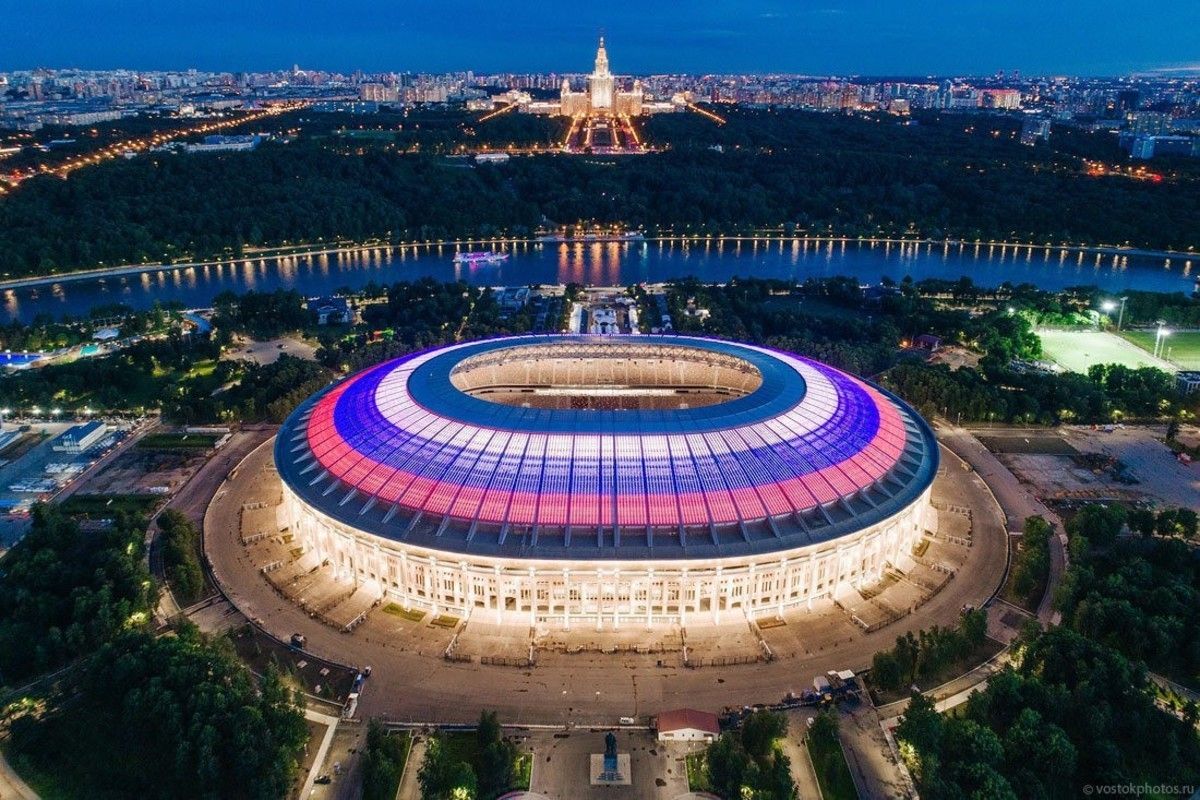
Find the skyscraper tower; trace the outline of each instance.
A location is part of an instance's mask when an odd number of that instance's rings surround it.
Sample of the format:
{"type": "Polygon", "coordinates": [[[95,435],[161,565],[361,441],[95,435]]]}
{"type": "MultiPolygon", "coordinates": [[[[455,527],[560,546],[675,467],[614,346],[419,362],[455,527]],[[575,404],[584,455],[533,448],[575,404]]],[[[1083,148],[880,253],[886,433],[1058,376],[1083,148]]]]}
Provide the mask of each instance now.
{"type": "Polygon", "coordinates": [[[603,36],[601,35],[595,61],[594,70],[588,79],[591,110],[611,110],[613,105],[614,85],[614,78],[610,72],[607,53],[605,47],[603,36]]]}

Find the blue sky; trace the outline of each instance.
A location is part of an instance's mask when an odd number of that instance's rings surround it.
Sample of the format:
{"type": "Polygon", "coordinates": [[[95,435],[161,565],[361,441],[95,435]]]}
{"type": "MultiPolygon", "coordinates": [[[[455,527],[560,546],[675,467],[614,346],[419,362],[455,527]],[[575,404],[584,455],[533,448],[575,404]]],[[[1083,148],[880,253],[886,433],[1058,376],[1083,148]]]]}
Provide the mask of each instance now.
{"type": "Polygon", "coordinates": [[[265,70],[292,65],[337,70],[586,71],[597,32],[606,32],[614,72],[623,73],[678,72],[795,72],[813,74],[989,74],[1000,69],[1037,73],[1106,75],[1184,66],[1200,67],[1200,0],[760,0],[697,2],[693,0],[597,0],[566,2],[506,2],[502,0],[222,0],[0,0],[0,70],[52,66],[265,70]]]}

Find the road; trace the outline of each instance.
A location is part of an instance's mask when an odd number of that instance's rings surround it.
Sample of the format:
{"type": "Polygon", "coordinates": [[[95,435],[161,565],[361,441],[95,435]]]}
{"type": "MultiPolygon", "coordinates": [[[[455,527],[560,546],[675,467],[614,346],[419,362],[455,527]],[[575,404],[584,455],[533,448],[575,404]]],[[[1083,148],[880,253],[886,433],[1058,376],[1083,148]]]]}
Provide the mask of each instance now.
{"type": "Polygon", "coordinates": [[[1044,626],[1059,623],[1059,614],[1052,607],[1055,590],[1061,581],[1067,565],[1066,546],[1066,535],[1061,519],[1023,486],[1008,468],[1002,463],[967,429],[939,422],[935,427],[939,441],[968,463],[983,480],[1005,514],[1007,527],[1010,532],[1022,531],[1025,517],[1041,515],[1055,527],[1057,535],[1051,539],[1051,561],[1047,590],[1038,609],[1037,616],[1044,626]]]}
{"type": "Polygon", "coordinates": [[[817,713],[816,708],[807,708],[787,713],[789,727],[787,734],[780,743],[781,750],[790,759],[791,775],[797,787],[799,800],[820,800],[821,795],[815,772],[804,741],[809,727],[809,722],[817,713]]]}
{"type": "Polygon", "coordinates": [[[839,714],[839,736],[851,775],[861,798],[905,798],[908,794],[906,781],[884,736],[877,711],[868,704],[863,704],[839,714]]]}

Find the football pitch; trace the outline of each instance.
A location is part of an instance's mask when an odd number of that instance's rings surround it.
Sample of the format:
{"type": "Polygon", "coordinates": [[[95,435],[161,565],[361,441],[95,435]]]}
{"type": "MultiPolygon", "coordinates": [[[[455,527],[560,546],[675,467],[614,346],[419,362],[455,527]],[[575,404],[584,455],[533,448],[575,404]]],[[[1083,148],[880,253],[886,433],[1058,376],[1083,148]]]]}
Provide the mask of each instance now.
{"type": "MultiPolygon", "coordinates": [[[[1164,358],[1184,370],[1200,370],[1200,331],[1183,331],[1170,333],[1166,338],[1163,351],[1164,358]]],[[[1153,350],[1156,335],[1154,331],[1123,331],[1121,336],[1148,353],[1153,350]]]]}
{"type": "MultiPolygon", "coordinates": [[[[1154,333],[1149,333],[1149,345],[1144,348],[1137,343],[1126,338],[1131,332],[1120,335],[1096,330],[1060,330],[1040,329],[1038,332],[1046,359],[1053,361],[1066,370],[1086,374],[1088,368],[1095,364],[1118,364],[1133,368],[1152,366],[1173,372],[1178,368],[1163,359],[1154,358],[1149,351],[1153,346],[1154,333]]],[[[1200,334],[1196,334],[1196,358],[1200,364],[1200,334]]],[[[1172,359],[1177,355],[1177,351],[1172,350],[1172,359]]]]}

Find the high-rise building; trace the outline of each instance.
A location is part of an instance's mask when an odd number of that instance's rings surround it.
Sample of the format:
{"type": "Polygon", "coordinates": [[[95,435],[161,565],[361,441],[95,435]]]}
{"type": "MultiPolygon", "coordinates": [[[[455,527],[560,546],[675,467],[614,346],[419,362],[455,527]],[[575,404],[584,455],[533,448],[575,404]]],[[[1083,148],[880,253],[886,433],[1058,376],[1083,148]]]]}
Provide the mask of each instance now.
{"type": "MultiPolygon", "coordinates": [[[[568,116],[615,114],[619,115],[638,116],[646,112],[644,105],[644,87],[640,80],[635,80],[630,91],[624,91],[617,86],[616,77],[612,74],[603,37],[601,36],[595,59],[593,72],[586,77],[586,89],[582,91],[573,91],[569,79],[563,77],[560,94],[560,102],[557,108],[548,111],[568,116]]],[[[541,113],[547,113],[540,104],[529,109],[541,113]]]]}
{"type": "Polygon", "coordinates": [[[592,110],[604,110],[613,108],[614,90],[615,79],[609,68],[608,58],[603,37],[600,37],[599,44],[595,59],[593,72],[588,78],[588,90],[590,97],[590,105],[592,110]]]}

